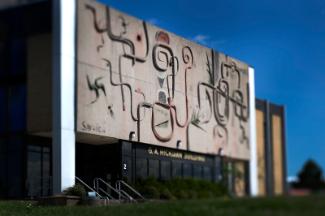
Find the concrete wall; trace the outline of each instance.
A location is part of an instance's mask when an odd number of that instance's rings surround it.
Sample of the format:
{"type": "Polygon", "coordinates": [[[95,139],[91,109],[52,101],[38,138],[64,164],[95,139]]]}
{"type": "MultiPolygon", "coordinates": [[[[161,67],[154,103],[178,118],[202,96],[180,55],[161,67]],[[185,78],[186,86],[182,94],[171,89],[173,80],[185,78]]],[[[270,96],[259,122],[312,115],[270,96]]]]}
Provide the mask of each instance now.
{"type": "Polygon", "coordinates": [[[77,93],[77,141],[99,144],[106,143],[112,138],[128,140],[131,132],[135,132],[134,140],[146,143],[204,153],[217,154],[222,148],[225,155],[235,158],[244,159],[249,159],[249,141],[248,68],[246,64],[220,53],[186,40],[173,34],[95,2],[86,0],[79,0],[78,5],[78,43],[77,72],[78,76],[77,93]]]}

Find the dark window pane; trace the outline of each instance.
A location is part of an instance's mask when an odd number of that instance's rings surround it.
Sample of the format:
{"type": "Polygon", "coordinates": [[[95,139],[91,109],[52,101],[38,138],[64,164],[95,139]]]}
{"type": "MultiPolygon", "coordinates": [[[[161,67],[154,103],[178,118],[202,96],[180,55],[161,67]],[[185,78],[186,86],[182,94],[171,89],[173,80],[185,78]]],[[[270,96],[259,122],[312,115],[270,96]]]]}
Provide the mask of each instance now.
{"type": "Polygon", "coordinates": [[[192,177],[192,165],[189,163],[184,163],[183,166],[183,177],[188,178],[188,177],[192,177]]]}
{"type": "Polygon", "coordinates": [[[161,161],[161,179],[164,180],[169,180],[171,177],[171,162],[169,161],[161,161]]]}
{"type": "Polygon", "coordinates": [[[42,177],[42,195],[45,196],[50,195],[51,191],[51,177],[50,166],[50,162],[51,156],[50,158],[50,153],[46,153],[44,150],[46,149],[50,150],[49,149],[48,147],[43,147],[43,157],[42,170],[43,170],[42,177]]]}
{"type": "Polygon", "coordinates": [[[22,192],[23,192],[22,188],[23,184],[23,165],[22,160],[23,152],[21,151],[14,151],[12,152],[8,152],[8,188],[7,186],[8,192],[8,197],[13,198],[19,197],[22,196],[22,192]]]}
{"type": "Polygon", "coordinates": [[[0,79],[4,77],[6,74],[6,61],[5,48],[5,44],[2,42],[0,42],[0,79]]]}
{"type": "Polygon", "coordinates": [[[48,147],[43,147],[43,153],[50,153],[50,148],[48,147]]]}
{"type": "Polygon", "coordinates": [[[7,145],[8,152],[23,152],[24,141],[21,136],[13,135],[14,136],[10,136],[8,140],[7,145]]]}
{"type": "Polygon", "coordinates": [[[206,180],[212,180],[212,171],[210,167],[206,167],[206,165],[203,169],[203,178],[206,180]]]}
{"type": "Polygon", "coordinates": [[[15,86],[10,89],[9,102],[9,123],[10,131],[15,132],[19,131],[23,131],[26,127],[26,89],[25,85],[18,85],[20,86],[15,86]]]}
{"type": "Polygon", "coordinates": [[[0,197],[4,197],[6,196],[7,180],[7,154],[0,153],[0,197]]]}
{"type": "Polygon", "coordinates": [[[182,177],[182,163],[179,161],[173,161],[172,168],[172,177],[174,178],[178,177],[182,177]]]}
{"type": "Polygon", "coordinates": [[[10,42],[10,54],[11,52],[10,59],[10,65],[11,69],[10,71],[12,75],[14,75],[21,74],[25,72],[25,56],[26,58],[25,49],[25,41],[22,39],[16,39],[10,42]]]}
{"type": "Polygon", "coordinates": [[[147,177],[147,160],[143,158],[138,158],[136,162],[136,177],[139,178],[143,179],[147,177]]]}
{"type": "Polygon", "coordinates": [[[6,130],[7,114],[7,101],[6,92],[5,88],[0,87],[0,134],[5,132],[6,130]]]}
{"type": "Polygon", "coordinates": [[[33,145],[29,145],[28,148],[29,153],[31,151],[40,152],[41,150],[41,146],[33,145]]]}
{"type": "Polygon", "coordinates": [[[28,152],[28,157],[27,155],[28,160],[27,165],[27,195],[30,197],[39,196],[41,191],[41,152],[29,151],[28,152]]]}
{"type": "Polygon", "coordinates": [[[0,138],[0,154],[6,154],[7,150],[7,140],[3,138],[0,138]]]}
{"type": "Polygon", "coordinates": [[[149,173],[148,173],[150,177],[159,178],[159,161],[157,160],[149,159],[149,170],[148,168],[149,173]]]}
{"type": "Polygon", "coordinates": [[[194,173],[193,171],[193,177],[198,178],[202,178],[202,167],[199,165],[194,165],[193,168],[194,173]]]}

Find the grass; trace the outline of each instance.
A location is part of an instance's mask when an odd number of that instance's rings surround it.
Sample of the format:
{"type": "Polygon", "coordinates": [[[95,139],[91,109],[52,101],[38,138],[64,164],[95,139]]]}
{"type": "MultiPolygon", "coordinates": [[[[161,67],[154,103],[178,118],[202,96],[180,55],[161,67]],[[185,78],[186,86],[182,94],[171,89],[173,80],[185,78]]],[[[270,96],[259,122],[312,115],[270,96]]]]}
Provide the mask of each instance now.
{"type": "Polygon", "coordinates": [[[17,201],[0,201],[0,216],[18,216],[22,215],[26,216],[30,215],[35,216],[106,216],[142,216],[151,215],[158,216],[167,215],[169,216],[184,215],[188,216],[193,215],[205,216],[218,215],[247,215],[251,216],[260,215],[270,215],[274,216],[281,215],[290,216],[305,215],[309,216],[318,215],[325,215],[325,196],[312,196],[308,197],[289,197],[267,198],[254,198],[232,199],[226,198],[203,200],[188,200],[157,202],[149,202],[138,204],[119,204],[103,207],[89,207],[85,206],[67,207],[55,207],[33,206],[29,202],[17,201]]]}

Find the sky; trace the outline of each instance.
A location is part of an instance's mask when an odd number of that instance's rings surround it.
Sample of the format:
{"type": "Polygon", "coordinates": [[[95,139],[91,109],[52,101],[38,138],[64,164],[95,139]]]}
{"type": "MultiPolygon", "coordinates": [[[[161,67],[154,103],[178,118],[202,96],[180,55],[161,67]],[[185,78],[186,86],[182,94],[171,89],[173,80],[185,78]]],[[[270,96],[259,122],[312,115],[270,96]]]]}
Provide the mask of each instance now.
{"type": "Polygon", "coordinates": [[[237,0],[202,0],[198,1],[188,0],[168,0],[160,1],[138,0],[99,0],[116,9],[144,20],[173,33],[219,51],[243,61],[255,68],[256,97],[278,104],[286,105],[287,160],[288,176],[296,176],[306,159],[314,159],[325,170],[325,50],[325,0],[251,0],[247,1],[237,0]]]}

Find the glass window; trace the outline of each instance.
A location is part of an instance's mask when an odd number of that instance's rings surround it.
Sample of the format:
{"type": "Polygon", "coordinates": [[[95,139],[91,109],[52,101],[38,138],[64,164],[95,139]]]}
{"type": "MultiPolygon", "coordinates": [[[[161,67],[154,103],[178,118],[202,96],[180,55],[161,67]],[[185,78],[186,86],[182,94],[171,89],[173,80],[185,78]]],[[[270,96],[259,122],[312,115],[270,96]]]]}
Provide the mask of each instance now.
{"type": "Polygon", "coordinates": [[[16,39],[10,42],[10,63],[11,69],[10,71],[11,75],[16,75],[21,74],[25,72],[24,67],[25,69],[25,55],[26,57],[25,50],[25,43],[23,39],[16,39]]]}
{"type": "Polygon", "coordinates": [[[23,149],[24,141],[21,136],[17,135],[12,135],[14,136],[10,136],[7,142],[7,146],[8,152],[23,152],[23,149]]]}
{"type": "Polygon", "coordinates": [[[173,178],[180,177],[182,177],[182,163],[179,161],[173,161],[172,166],[172,174],[173,178]]]}
{"type": "Polygon", "coordinates": [[[194,165],[193,169],[194,173],[193,171],[193,176],[196,178],[202,178],[202,167],[199,165],[194,165]]]}
{"type": "Polygon", "coordinates": [[[42,164],[42,168],[41,166],[42,172],[42,195],[45,196],[51,194],[51,185],[52,187],[51,181],[52,183],[50,165],[51,161],[50,148],[48,147],[43,147],[42,164]]]}
{"type": "Polygon", "coordinates": [[[6,74],[6,60],[5,49],[5,45],[4,43],[0,41],[0,79],[3,78],[6,74]]]}
{"type": "Polygon", "coordinates": [[[7,154],[0,153],[0,197],[4,197],[6,196],[7,180],[7,154]]]}
{"type": "Polygon", "coordinates": [[[51,162],[50,148],[46,146],[28,145],[27,162],[27,177],[26,182],[27,192],[27,196],[31,197],[40,196],[48,196],[51,192],[51,181],[52,183],[51,174],[51,170],[50,166],[51,162]]]}
{"type": "Polygon", "coordinates": [[[187,162],[183,164],[183,177],[186,178],[192,177],[192,164],[191,164],[187,162]]]}
{"type": "Polygon", "coordinates": [[[27,186],[27,195],[30,197],[38,196],[41,195],[41,169],[41,156],[40,152],[30,151],[28,153],[27,173],[27,180],[26,178],[27,186]]]}
{"type": "Polygon", "coordinates": [[[21,196],[22,192],[23,180],[23,165],[22,161],[23,157],[23,152],[21,151],[16,151],[12,152],[8,152],[8,168],[7,172],[8,176],[7,175],[8,181],[8,188],[7,186],[8,192],[8,197],[17,197],[21,196]]]}
{"type": "Polygon", "coordinates": [[[161,179],[164,180],[169,180],[171,177],[171,162],[169,161],[161,161],[161,179]]]}
{"type": "Polygon", "coordinates": [[[147,176],[147,160],[143,158],[138,158],[136,161],[136,177],[142,179],[146,178],[147,176]]]}
{"type": "Polygon", "coordinates": [[[7,151],[6,139],[0,137],[0,154],[5,154],[7,151]]]}
{"type": "Polygon", "coordinates": [[[203,168],[203,178],[206,180],[210,180],[208,181],[212,180],[212,171],[211,167],[206,166],[204,167],[203,168]]]}
{"type": "Polygon", "coordinates": [[[148,172],[149,170],[148,174],[150,177],[159,178],[159,162],[158,160],[150,159],[149,160],[149,167],[148,172]]]}
{"type": "Polygon", "coordinates": [[[12,132],[16,132],[25,130],[26,126],[26,86],[24,85],[17,85],[11,88],[10,87],[9,104],[9,123],[10,131],[12,132]]]}
{"type": "Polygon", "coordinates": [[[7,104],[6,89],[2,87],[0,87],[0,134],[5,132],[6,130],[7,114],[7,104]]]}

